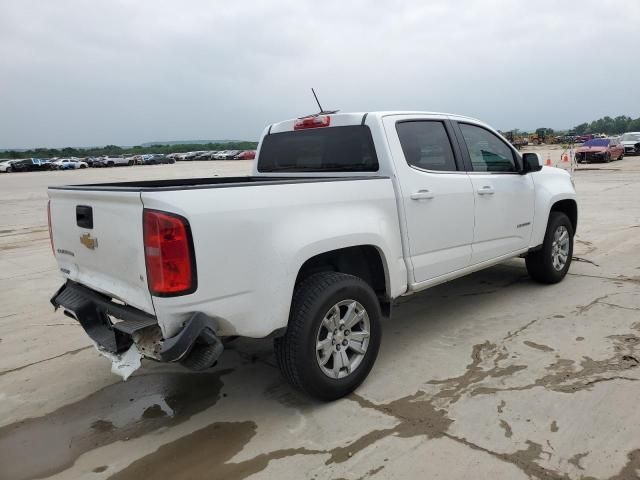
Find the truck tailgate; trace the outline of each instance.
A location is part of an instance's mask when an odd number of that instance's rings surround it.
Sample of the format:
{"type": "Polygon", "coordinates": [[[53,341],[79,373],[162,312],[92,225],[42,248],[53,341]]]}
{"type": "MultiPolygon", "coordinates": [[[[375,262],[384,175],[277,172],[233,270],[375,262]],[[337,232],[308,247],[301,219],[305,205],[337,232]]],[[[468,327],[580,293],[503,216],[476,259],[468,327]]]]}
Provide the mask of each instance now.
{"type": "Polygon", "coordinates": [[[54,188],[49,189],[51,223],[54,251],[61,273],[67,278],[149,313],[154,313],[151,295],[148,288],[144,252],[142,219],[143,207],[139,192],[125,191],[68,190],[54,188]]]}

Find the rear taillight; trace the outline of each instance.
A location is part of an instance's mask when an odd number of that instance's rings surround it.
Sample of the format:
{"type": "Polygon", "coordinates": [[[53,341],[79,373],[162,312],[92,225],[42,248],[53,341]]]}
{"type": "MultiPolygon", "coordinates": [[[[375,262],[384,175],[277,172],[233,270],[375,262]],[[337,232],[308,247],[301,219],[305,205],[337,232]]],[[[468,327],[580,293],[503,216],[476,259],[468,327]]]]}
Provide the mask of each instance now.
{"type": "Polygon", "coordinates": [[[193,246],[189,225],[186,219],[178,215],[152,210],[145,209],[143,215],[144,245],[148,284],[151,294],[158,296],[172,296],[192,293],[196,288],[196,276],[193,246]]]}
{"type": "Polygon", "coordinates": [[[300,118],[295,120],[294,126],[294,130],[307,129],[311,128],[328,127],[330,124],[330,116],[326,115],[319,116],[313,116],[300,118]]]}
{"type": "Polygon", "coordinates": [[[49,235],[51,248],[54,255],[55,257],[55,252],[53,238],[52,230],[51,213],[51,201],[49,200],[48,199],[47,206],[48,229],[49,235]]]}

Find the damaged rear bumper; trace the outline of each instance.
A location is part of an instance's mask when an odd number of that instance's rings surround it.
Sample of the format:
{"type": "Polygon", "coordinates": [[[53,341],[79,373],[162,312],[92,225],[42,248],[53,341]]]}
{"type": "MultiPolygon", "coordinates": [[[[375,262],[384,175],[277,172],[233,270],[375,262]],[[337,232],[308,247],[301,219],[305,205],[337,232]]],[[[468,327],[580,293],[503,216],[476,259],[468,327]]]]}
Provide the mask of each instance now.
{"type": "MultiPolygon", "coordinates": [[[[77,320],[102,353],[112,359],[124,356],[134,345],[143,356],[162,362],[184,361],[191,355],[202,355],[203,350],[207,350],[206,361],[195,361],[200,370],[214,365],[223,350],[222,342],[215,332],[215,323],[212,319],[200,312],[193,314],[191,318],[185,322],[181,331],[172,338],[163,339],[156,317],[133,307],[114,302],[111,298],[72,281],[67,281],[51,298],[52,305],[56,308],[63,308],[66,315],[77,320]]],[[[184,362],[191,366],[194,362],[184,362]]]]}

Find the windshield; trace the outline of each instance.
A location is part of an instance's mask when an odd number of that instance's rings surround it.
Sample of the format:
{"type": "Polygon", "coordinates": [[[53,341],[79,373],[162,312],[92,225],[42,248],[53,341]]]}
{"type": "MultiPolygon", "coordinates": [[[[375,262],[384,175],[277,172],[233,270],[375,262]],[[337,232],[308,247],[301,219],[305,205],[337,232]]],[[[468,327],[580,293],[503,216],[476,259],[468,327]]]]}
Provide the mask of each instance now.
{"type": "Polygon", "coordinates": [[[608,139],[593,139],[584,143],[583,146],[592,147],[605,147],[609,145],[610,140],[608,139]]]}
{"type": "Polygon", "coordinates": [[[378,162],[370,131],[367,126],[360,125],[311,129],[271,134],[265,137],[259,154],[258,171],[263,172],[289,171],[294,172],[357,171],[378,171],[378,162]]]}
{"type": "Polygon", "coordinates": [[[621,137],[621,141],[640,141],[640,133],[626,133],[621,137]]]}

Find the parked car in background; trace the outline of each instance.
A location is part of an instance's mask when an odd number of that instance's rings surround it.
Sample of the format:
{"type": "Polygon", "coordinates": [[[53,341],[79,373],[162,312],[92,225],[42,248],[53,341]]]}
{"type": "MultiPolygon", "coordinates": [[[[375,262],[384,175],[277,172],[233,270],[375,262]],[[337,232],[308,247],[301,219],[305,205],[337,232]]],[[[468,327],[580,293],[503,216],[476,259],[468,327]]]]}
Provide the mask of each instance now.
{"type": "Polygon", "coordinates": [[[218,152],[214,157],[215,160],[229,160],[233,159],[236,155],[240,153],[240,151],[238,150],[224,150],[226,151],[218,152]]]}
{"type": "Polygon", "coordinates": [[[624,149],[619,141],[615,139],[606,139],[597,138],[587,141],[580,147],[576,149],[575,158],[578,163],[605,162],[622,159],[624,155],[624,149]]]}
{"type": "Polygon", "coordinates": [[[202,152],[198,152],[194,158],[194,160],[203,161],[211,160],[214,153],[215,152],[209,151],[204,151],[202,152]]]}
{"type": "Polygon", "coordinates": [[[165,164],[170,164],[175,163],[175,160],[171,158],[167,158],[164,154],[149,154],[142,156],[142,163],[146,165],[165,164]]]}
{"type": "Polygon", "coordinates": [[[254,150],[246,150],[239,153],[233,157],[236,160],[250,160],[255,159],[256,151],[254,150]]]}
{"type": "Polygon", "coordinates": [[[93,168],[104,168],[109,166],[106,161],[104,157],[95,157],[91,162],[90,166],[93,168]]]}
{"type": "Polygon", "coordinates": [[[586,134],[588,135],[580,135],[576,137],[576,143],[583,143],[593,139],[594,137],[595,139],[595,135],[591,134],[586,134]]]}
{"type": "Polygon", "coordinates": [[[88,167],[88,163],[79,159],[75,158],[68,158],[66,159],[61,159],[51,163],[51,169],[62,170],[77,169],[86,168],[88,167]]]}
{"type": "Polygon", "coordinates": [[[11,171],[17,172],[30,171],[40,171],[47,170],[51,169],[51,163],[49,160],[33,158],[18,160],[11,164],[11,171]]]}
{"type": "Polygon", "coordinates": [[[621,136],[620,140],[622,145],[624,149],[624,153],[628,155],[640,155],[640,132],[627,132],[621,136]]]}
{"type": "Polygon", "coordinates": [[[566,144],[571,144],[576,143],[578,137],[574,135],[565,135],[557,137],[557,143],[566,144]]]}
{"type": "Polygon", "coordinates": [[[107,164],[105,165],[109,167],[116,166],[128,165],[129,163],[129,157],[122,155],[118,155],[120,156],[106,156],[102,157],[102,160],[107,164]]]}
{"type": "Polygon", "coordinates": [[[3,173],[9,173],[13,171],[12,164],[19,160],[2,160],[4,161],[0,161],[0,172],[3,173]]]}
{"type": "Polygon", "coordinates": [[[227,152],[228,152],[227,150],[223,150],[216,153],[213,157],[214,160],[222,160],[226,159],[227,152]]]}
{"type": "Polygon", "coordinates": [[[193,152],[188,152],[184,154],[183,155],[183,160],[187,161],[191,161],[195,160],[197,156],[201,153],[203,153],[200,151],[191,151],[193,152]]]}

